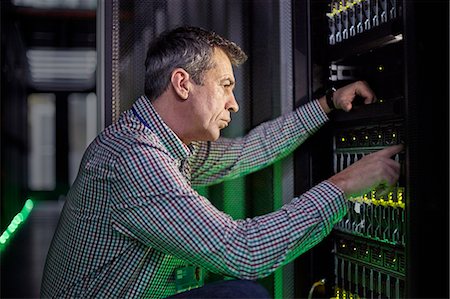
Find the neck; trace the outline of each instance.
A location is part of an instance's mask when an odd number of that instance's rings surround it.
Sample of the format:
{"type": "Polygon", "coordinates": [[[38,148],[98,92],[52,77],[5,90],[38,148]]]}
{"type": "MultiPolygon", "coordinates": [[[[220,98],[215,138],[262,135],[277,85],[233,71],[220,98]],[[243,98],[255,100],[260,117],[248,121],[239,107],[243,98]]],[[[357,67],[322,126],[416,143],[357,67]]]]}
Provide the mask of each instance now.
{"type": "Polygon", "coordinates": [[[164,93],[164,94],[151,102],[154,108],[165,123],[180,139],[184,144],[189,145],[193,140],[188,139],[188,134],[187,130],[189,122],[188,116],[189,114],[188,107],[186,107],[185,102],[164,93]]]}

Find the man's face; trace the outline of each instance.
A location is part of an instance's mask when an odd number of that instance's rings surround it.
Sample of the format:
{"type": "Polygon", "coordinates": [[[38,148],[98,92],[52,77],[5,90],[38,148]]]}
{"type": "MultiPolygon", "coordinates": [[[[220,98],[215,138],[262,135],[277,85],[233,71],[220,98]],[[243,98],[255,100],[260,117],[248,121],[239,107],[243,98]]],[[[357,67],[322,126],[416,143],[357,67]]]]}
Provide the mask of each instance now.
{"type": "Polygon", "coordinates": [[[228,126],[231,119],[231,112],[237,112],[239,107],[235,99],[233,91],[235,83],[231,62],[223,50],[215,48],[213,56],[214,67],[206,72],[204,76],[203,85],[197,85],[191,80],[193,87],[189,94],[191,102],[190,108],[192,131],[189,139],[199,141],[214,141],[218,139],[220,135],[220,130],[228,126]]]}

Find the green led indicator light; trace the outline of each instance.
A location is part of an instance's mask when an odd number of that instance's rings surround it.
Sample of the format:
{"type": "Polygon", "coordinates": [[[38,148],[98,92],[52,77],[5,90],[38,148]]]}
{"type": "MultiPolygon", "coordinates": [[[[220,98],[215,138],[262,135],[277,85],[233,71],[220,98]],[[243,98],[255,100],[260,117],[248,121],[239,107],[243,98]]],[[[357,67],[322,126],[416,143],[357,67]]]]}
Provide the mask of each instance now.
{"type": "Polygon", "coordinates": [[[8,240],[12,237],[15,232],[24,221],[26,220],[34,206],[33,200],[29,199],[25,202],[25,203],[22,209],[13,219],[5,231],[1,234],[0,239],[0,251],[2,251],[8,240]]]}

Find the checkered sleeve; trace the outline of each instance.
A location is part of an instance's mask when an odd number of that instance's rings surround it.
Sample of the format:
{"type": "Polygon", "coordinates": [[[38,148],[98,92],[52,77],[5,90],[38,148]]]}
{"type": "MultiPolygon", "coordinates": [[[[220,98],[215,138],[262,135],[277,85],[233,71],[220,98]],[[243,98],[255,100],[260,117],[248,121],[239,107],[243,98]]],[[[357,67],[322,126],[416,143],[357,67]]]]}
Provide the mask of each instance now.
{"type": "Polygon", "coordinates": [[[137,145],[128,152],[123,153],[121,158],[115,164],[115,175],[110,206],[112,226],[119,233],[164,253],[203,267],[210,271],[238,278],[254,280],[269,275],[276,269],[310,248],[328,234],[334,224],[342,218],[345,212],[344,196],[342,191],[327,181],[323,182],[304,194],[272,213],[250,219],[234,220],[226,214],[218,210],[206,199],[193,190],[174,162],[167,153],[160,149],[151,146],[137,145]]]}
{"type": "Polygon", "coordinates": [[[317,100],[315,100],[299,107],[294,111],[271,121],[262,124],[253,129],[245,137],[232,139],[222,138],[215,142],[205,142],[196,144],[197,148],[191,162],[192,167],[191,176],[192,184],[197,186],[214,184],[227,179],[232,179],[259,170],[288,155],[310,136],[320,128],[328,119],[317,100]]]}

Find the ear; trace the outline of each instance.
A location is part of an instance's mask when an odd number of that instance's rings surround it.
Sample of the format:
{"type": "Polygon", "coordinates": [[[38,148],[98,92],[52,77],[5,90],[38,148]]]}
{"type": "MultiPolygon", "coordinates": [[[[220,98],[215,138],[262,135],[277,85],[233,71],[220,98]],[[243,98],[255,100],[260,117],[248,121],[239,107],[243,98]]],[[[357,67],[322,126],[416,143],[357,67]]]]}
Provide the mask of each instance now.
{"type": "Polygon", "coordinates": [[[172,72],[171,79],[171,83],[175,91],[181,99],[185,100],[189,97],[190,81],[189,82],[190,77],[189,75],[184,69],[180,68],[177,68],[172,72]]]}

